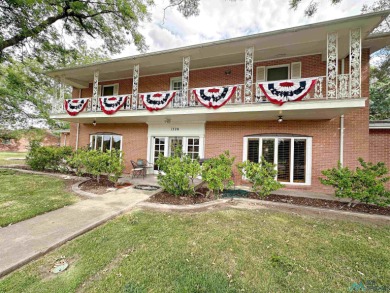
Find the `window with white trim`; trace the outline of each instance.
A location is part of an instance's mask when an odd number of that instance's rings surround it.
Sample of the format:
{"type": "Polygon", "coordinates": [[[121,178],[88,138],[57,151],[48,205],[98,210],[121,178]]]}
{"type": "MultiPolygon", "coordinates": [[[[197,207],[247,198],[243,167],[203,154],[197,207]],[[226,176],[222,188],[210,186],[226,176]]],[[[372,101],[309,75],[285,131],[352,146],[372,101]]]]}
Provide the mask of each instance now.
{"type": "Polygon", "coordinates": [[[102,87],[102,91],[101,96],[111,96],[118,95],[119,88],[119,84],[117,83],[118,84],[103,85],[102,87]]]}
{"type": "Polygon", "coordinates": [[[170,90],[175,90],[180,91],[182,88],[182,77],[174,77],[170,79],[170,90]]]}
{"type": "Polygon", "coordinates": [[[243,161],[248,160],[254,162],[259,162],[262,156],[267,161],[276,165],[278,171],[276,179],[280,182],[290,184],[311,184],[311,161],[312,137],[269,135],[261,135],[259,136],[244,137],[244,154],[243,161]]]}
{"type": "Polygon", "coordinates": [[[122,150],[122,136],[120,135],[108,133],[97,133],[99,134],[94,134],[90,135],[90,147],[91,149],[105,151],[114,149],[117,150],[122,150]]]}

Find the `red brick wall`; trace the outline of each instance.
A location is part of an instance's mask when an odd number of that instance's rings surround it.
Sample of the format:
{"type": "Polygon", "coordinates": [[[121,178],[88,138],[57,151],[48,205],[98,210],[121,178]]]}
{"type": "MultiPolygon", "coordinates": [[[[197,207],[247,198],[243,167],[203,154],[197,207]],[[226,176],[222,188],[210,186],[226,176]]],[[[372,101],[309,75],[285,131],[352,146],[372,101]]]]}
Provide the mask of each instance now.
{"type": "MultiPolygon", "coordinates": [[[[380,162],[384,162],[389,169],[390,167],[390,129],[371,129],[369,132],[369,139],[370,149],[369,160],[374,163],[380,162]]],[[[386,187],[390,189],[390,182],[388,182],[386,187]]]]}
{"type": "MultiPolygon", "coordinates": [[[[27,152],[28,150],[29,144],[29,140],[27,137],[23,137],[19,139],[11,139],[9,144],[4,144],[0,142],[0,152],[2,151],[7,152],[5,151],[14,152],[27,152]]],[[[58,146],[60,142],[59,137],[54,135],[50,133],[47,133],[41,142],[42,146],[58,146]]]]}
{"type": "MultiPolygon", "coordinates": [[[[100,132],[108,132],[122,135],[122,151],[124,152],[124,156],[126,167],[125,172],[130,172],[131,168],[130,160],[145,159],[147,158],[147,124],[143,123],[136,123],[132,124],[98,124],[94,126],[90,124],[80,124],[78,148],[81,148],[89,146],[90,138],[90,134],[94,134],[100,132]]],[[[71,146],[75,147],[76,143],[77,123],[71,123],[71,127],[70,129],[71,133],[69,142],[71,146]]]]}

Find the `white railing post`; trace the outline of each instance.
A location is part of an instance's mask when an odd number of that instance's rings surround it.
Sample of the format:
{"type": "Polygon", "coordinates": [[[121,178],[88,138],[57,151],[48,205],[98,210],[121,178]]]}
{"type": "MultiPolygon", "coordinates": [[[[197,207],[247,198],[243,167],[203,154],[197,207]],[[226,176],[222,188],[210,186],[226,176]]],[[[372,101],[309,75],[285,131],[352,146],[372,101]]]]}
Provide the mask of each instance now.
{"type": "Polygon", "coordinates": [[[327,98],[337,98],[337,86],[338,64],[338,33],[331,33],[327,35],[327,65],[326,88],[326,94],[327,98]]]}
{"type": "Polygon", "coordinates": [[[188,57],[183,57],[182,76],[182,87],[181,96],[182,102],[181,104],[184,108],[188,103],[188,94],[189,82],[190,62],[190,56],[186,56],[188,57]]]}
{"type": "Polygon", "coordinates": [[[254,47],[250,47],[245,49],[245,67],[244,88],[244,103],[251,103],[252,99],[253,83],[253,65],[254,51],[254,47]]]}
{"type": "Polygon", "coordinates": [[[98,87],[99,77],[99,71],[96,70],[94,73],[93,88],[92,105],[92,111],[96,112],[97,110],[98,112],[99,104],[98,98],[99,92],[98,94],[99,85],[98,87]]]}
{"type": "Polygon", "coordinates": [[[351,98],[357,98],[361,97],[361,49],[362,51],[361,44],[361,30],[362,29],[358,28],[350,31],[350,50],[349,61],[350,83],[350,87],[349,92],[351,98]]]}
{"type": "Polygon", "coordinates": [[[132,89],[131,106],[132,110],[137,110],[138,95],[139,77],[139,64],[133,66],[133,82],[132,89]]]}

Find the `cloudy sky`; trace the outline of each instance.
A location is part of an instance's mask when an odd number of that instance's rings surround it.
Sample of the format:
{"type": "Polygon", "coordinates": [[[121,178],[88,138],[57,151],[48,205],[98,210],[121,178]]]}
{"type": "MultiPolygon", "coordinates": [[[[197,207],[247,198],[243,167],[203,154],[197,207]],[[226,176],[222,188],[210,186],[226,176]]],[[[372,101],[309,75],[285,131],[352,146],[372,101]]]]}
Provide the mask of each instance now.
{"type": "MultiPolygon", "coordinates": [[[[311,0],[303,0],[298,10],[294,11],[289,9],[289,0],[201,0],[200,13],[197,17],[184,18],[174,7],[166,10],[165,18],[163,22],[164,10],[169,4],[169,0],[156,0],[156,5],[151,8],[152,21],[142,24],[140,30],[144,35],[150,52],[230,38],[281,29],[360,14],[363,4],[371,5],[375,0],[343,0],[341,4],[331,5],[331,0],[319,0],[320,4],[318,11],[315,15],[309,18],[304,16],[304,11],[311,0]]],[[[131,46],[120,54],[112,57],[121,57],[139,54],[134,46],[131,46]]]]}

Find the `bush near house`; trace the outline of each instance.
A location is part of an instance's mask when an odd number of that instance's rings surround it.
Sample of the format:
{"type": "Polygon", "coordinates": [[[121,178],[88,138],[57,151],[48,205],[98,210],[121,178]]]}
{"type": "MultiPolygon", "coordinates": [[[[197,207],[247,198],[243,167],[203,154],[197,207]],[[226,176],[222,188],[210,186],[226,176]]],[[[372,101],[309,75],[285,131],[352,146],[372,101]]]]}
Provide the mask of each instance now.
{"type": "Polygon", "coordinates": [[[208,196],[212,194],[217,198],[222,190],[232,187],[234,184],[232,178],[232,169],[235,157],[230,157],[229,151],[225,151],[225,152],[216,157],[208,159],[203,163],[202,168],[202,180],[206,182],[209,189],[208,196]]]}
{"type": "Polygon", "coordinates": [[[90,174],[98,183],[102,174],[107,175],[109,180],[116,183],[121,175],[125,167],[124,162],[122,159],[122,152],[117,150],[113,150],[104,152],[97,150],[80,149],[74,152],[69,162],[69,167],[74,169],[78,175],[90,174]]]}
{"type": "Polygon", "coordinates": [[[72,154],[72,148],[70,147],[41,146],[40,142],[36,140],[32,140],[30,143],[30,148],[26,158],[26,163],[34,170],[43,171],[43,170],[66,171],[67,167],[67,161],[72,154]]]}
{"type": "Polygon", "coordinates": [[[158,166],[160,171],[157,177],[159,185],[162,186],[165,191],[175,196],[194,195],[195,193],[194,179],[200,174],[201,168],[198,160],[192,160],[192,158],[185,154],[184,155],[178,147],[175,151],[173,156],[169,157],[164,157],[161,153],[156,162],[158,166]]]}
{"type": "Polygon", "coordinates": [[[390,180],[389,171],[383,162],[378,162],[376,165],[370,162],[366,162],[361,158],[357,159],[360,163],[361,167],[357,167],[355,170],[351,170],[347,167],[342,167],[339,161],[337,168],[328,169],[321,172],[326,178],[320,178],[321,184],[332,186],[335,188],[335,196],[342,198],[350,198],[351,200],[350,205],[354,205],[355,200],[365,203],[368,203],[383,206],[390,204],[390,191],[385,189],[385,183],[390,180]]]}
{"type": "Polygon", "coordinates": [[[248,181],[252,183],[252,191],[259,197],[264,197],[268,196],[272,192],[284,186],[275,179],[277,175],[277,171],[274,164],[268,162],[262,157],[260,162],[258,163],[247,161],[238,164],[237,166],[241,175],[245,176],[248,181]]]}
{"type": "Polygon", "coordinates": [[[90,174],[90,175],[99,182],[102,174],[107,175],[109,180],[116,183],[121,175],[125,167],[122,158],[122,152],[115,150],[104,152],[97,150],[80,149],[74,152],[71,147],[65,147],[41,146],[39,142],[33,140],[30,144],[30,149],[27,155],[26,162],[31,168],[31,169],[40,171],[49,170],[64,172],[75,170],[78,175],[90,174]]]}

